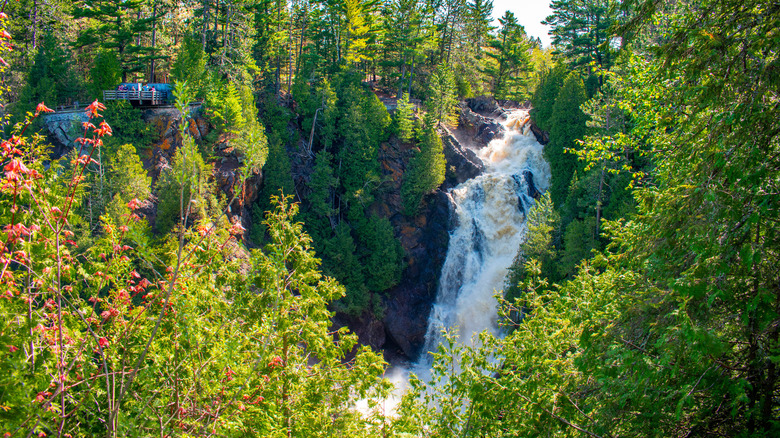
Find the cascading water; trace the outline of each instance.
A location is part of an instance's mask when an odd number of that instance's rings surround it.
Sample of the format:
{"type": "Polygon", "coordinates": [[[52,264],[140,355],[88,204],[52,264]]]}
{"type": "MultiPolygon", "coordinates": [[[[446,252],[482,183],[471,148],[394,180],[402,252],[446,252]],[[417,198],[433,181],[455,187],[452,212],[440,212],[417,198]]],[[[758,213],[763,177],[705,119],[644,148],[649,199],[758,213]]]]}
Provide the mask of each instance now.
{"type": "MultiPolygon", "coordinates": [[[[505,123],[506,133],[502,139],[495,140],[477,153],[486,166],[483,174],[459,185],[449,193],[454,209],[451,214],[455,222],[450,238],[447,256],[442,269],[436,303],[431,311],[424,352],[435,351],[442,340],[441,328],[457,328],[460,342],[470,343],[474,335],[484,330],[497,334],[497,303],[494,292],[503,289],[505,276],[526,234],[526,214],[534,203],[533,195],[546,191],[549,187],[550,169],[543,156],[543,148],[529,131],[527,111],[515,111],[505,123]]],[[[392,415],[401,396],[408,387],[408,375],[411,371],[424,380],[430,375],[431,355],[424,354],[412,368],[396,367],[389,370],[386,375],[396,387],[396,391],[387,399],[379,401],[380,410],[386,415],[392,415]]],[[[358,402],[360,412],[369,412],[367,399],[358,402]]]]}
{"type": "MultiPolygon", "coordinates": [[[[529,131],[527,111],[517,111],[511,115],[505,125],[507,132],[504,138],[494,141],[477,153],[485,165],[485,173],[458,186],[449,193],[454,209],[453,216],[455,223],[451,234],[447,257],[442,269],[436,303],[432,309],[426,336],[425,351],[435,351],[442,339],[441,328],[452,329],[456,327],[460,342],[470,343],[474,335],[486,329],[497,333],[497,302],[494,295],[496,290],[503,290],[506,274],[526,233],[525,216],[534,201],[532,195],[546,191],[549,185],[550,168],[543,156],[543,148],[529,131]]],[[[430,356],[425,354],[416,367],[420,371],[430,365],[430,356]]]]}

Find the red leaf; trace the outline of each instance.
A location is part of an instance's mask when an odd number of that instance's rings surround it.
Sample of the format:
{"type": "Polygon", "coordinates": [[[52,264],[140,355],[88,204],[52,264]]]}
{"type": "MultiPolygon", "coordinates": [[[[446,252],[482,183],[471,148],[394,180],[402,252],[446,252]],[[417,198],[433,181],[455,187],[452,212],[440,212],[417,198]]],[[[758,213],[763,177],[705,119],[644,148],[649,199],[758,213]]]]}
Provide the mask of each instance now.
{"type": "Polygon", "coordinates": [[[44,112],[45,113],[52,113],[55,111],[45,106],[46,105],[42,102],[38,104],[36,108],[36,113],[44,112]]]}

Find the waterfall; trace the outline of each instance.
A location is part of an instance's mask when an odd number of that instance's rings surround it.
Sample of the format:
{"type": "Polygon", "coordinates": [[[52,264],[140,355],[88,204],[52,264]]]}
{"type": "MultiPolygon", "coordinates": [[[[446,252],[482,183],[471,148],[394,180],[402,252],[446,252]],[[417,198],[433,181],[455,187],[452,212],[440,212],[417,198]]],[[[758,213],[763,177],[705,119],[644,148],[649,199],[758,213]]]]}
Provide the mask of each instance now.
{"type": "MultiPolygon", "coordinates": [[[[451,200],[451,216],[454,222],[446,259],[442,269],[436,301],[429,318],[424,352],[435,351],[442,340],[441,329],[458,327],[459,342],[470,344],[474,335],[486,329],[498,335],[496,290],[503,290],[506,274],[526,234],[525,215],[533,205],[534,198],[549,188],[550,168],[543,156],[543,148],[529,131],[527,111],[515,111],[504,124],[507,131],[504,137],[493,141],[477,153],[485,165],[484,173],[455,187],[448,195],[451,200]]],[[[374,410],[386,415],[393,415],[402,395],[408,388],[409,373],[413,372],[424,381],[430,377],[431,355],[425,354],[410,368],[400,366],[391,368],[386,374],[396,389],[387,399],[373,400],[378,404],[374,410]]],[[[368,406],[368,399],[361,399],[356,407],[365,414],[372,411],[368,406]]]]}
{"type": "MultiPolygon", "coordinates": [[[[451,216],[454,222],[446,259],[442,269],[436,302],[431,312],[426,336],[425,351],[434,351],[442,340],[441,328],[457,329],[459,342],[470,344],[474,335],[484,330],[497,334],[497,302],[494,296],[496,290],[503,290],[505,276],[526,234],[525,217],[534,202],[533,196],[548,189],[550,169],[543,156],[543,148],[529,131],[527,111],[515,111],[505,123],[507,132],[504,138],[495,140],[477,153],[485,165],[485,173],[450,190],[451,216]]],[[[430,364],[430,355],[424,354],[416,368],[427,368],[430,364]]]]}

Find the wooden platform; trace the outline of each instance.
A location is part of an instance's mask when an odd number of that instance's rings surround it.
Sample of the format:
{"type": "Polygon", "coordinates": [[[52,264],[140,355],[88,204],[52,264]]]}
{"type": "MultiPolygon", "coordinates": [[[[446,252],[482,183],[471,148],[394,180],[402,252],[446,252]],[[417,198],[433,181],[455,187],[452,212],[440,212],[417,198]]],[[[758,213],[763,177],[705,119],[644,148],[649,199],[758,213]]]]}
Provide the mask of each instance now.
{"type": "Polygon", "coordinates": [[[126,100],[135,105],[163,105],[167,104],[167,93],[158,91],[153,91],[107,90],[103,90],[103,101],[114,100],[126,100]]]}

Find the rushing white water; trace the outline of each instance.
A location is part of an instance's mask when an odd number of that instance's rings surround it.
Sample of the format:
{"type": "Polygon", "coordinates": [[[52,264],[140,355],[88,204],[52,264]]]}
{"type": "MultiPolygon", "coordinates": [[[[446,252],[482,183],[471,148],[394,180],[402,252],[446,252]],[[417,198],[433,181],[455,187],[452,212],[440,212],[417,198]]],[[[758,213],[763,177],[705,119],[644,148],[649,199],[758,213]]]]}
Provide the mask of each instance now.
{"type": "MultiPolygon", "coordinates": [[[[526,234],[525,215],[535,202],[529,193],[529,178],[539,192],[545,192],[549,188],[550,168],[543,156],[543,146],[538,143],[527,125],[528,115],[526,111],[517,111],[503,124],[508,130],[502,139],[495,140],[477,153],[485,165],[483,174],[459,185],[449,193],[454,209],[452,213],[455,223],[450,238],[447,256],[443,266],[436,301],[430,315],[424,351],[418,362],[409,369],[395,366],[385,374],[397,388],[388,399],[376,400],[375,411],[385,415],[393,415],[402,395],[408,388],[409,373],[413,372],[424,381],[430,376],[431,358],[426,352],[435,351],[442,339],[441,328],[457,329],[459,342],[472,344],[474,335],[486,329],[498,335],[496,291],[504,289],[504,279],[526,234]]],[[[368,416],[368,399],[358,402],[358,410],[368,416]]]]}
{"type": "MultiPolygon", "coordinates": [[[[459,342],[472,344],[474,335],[484,330],[497,334],[497,303],[494,292],[503,289],[505,276],[526,234],[525,216],[534,201],[529,192],[528,178],[532,180],[538,192],[548,190],[550,169],[543,156],[543,149],[527,127],[528,115],[526,111],[517,111],[506,121],[507,134],[501,139],[495,140],[477,153],[485,165],[485,173],[459,185],[450,192],[454,213],[455,225],[451,233],[447,256],[442,270],[436,302],[432,310],[426,336],[425,351],[434,351],[441,341],[441,328],[457,329],[459,342]]],[[[416,368],[420,371],[431,364],[429,355],[423,354],[416,368]]]]}

